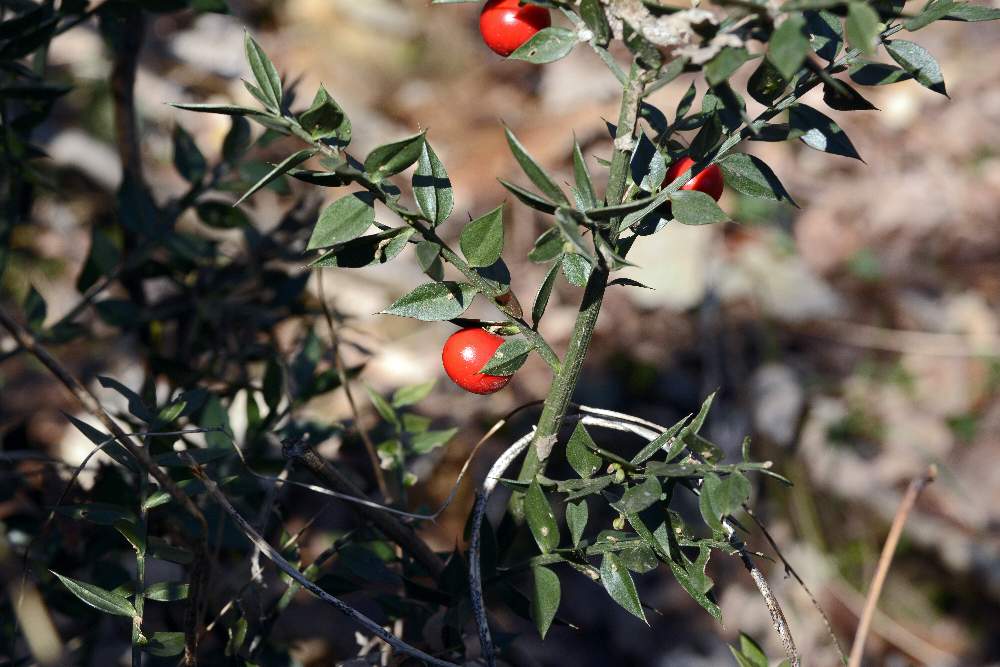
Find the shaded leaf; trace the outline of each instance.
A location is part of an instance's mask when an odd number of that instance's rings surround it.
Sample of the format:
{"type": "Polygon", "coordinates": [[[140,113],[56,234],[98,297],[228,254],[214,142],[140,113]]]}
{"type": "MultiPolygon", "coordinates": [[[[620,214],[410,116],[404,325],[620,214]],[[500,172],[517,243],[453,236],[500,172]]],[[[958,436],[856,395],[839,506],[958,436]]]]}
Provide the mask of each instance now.
{"type": "Polygon", "coordinates": [[[606,552],[603,557],[600,569],[601,582],[611,598],[623,608],[644,622],[648,624],[641,605],[635,585],[627,568],[613,552],[606,552]]]}
{"type": "Polygon", "coordinates": [[[524,506],[525,516],[532,534],[542,553],[548,553],[557,548],[560,540],[558,525],[550,504],[539,484],[537,478],[530,483],[524,499],[524,506]]]}
{"type": "Polygon", "coordinates": [[[414,196],[423,214],[435,226],[441,224],[450,216],[454,205],[452,185],[445,167],[431,147],[429,143],[425,141],[421,149],[421,153],[412,180],[412,185],[414,196]]]}
{"type": "Polygon", "coordinates": [[[885,43],[886,49],[890,56],[922,85],[931,90],[947,96],[942,72],[938,63],[928,51],[916,43],[904,40],[893,40],[885,43]]]}
{"type": "Polygon", "coordinates": [[[558,576],[550,569],[540,566],[532,567],[533,587],[531,605],[531,616],[541,637],[544,638],[551,625],[559,606],[561,594],[561,588],[558,576]]]}
{"type": "Polygon", "coordinates": [[[567,459],[571,466],[581,478],[590,478],[599,468],[602,461],[601,457],[594,452],[596,445],[583,423],[578,423],[566,447],[566,453],[567,459]]]}

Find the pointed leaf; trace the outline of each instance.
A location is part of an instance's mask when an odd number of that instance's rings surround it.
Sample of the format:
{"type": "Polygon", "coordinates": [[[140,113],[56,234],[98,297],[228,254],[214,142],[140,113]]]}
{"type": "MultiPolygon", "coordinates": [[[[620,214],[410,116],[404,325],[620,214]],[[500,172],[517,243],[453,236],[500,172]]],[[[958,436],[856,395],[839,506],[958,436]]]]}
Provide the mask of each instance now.
{"type": "Polygon", "coordinates": [[[176,169],[181,176],[190,183],[197,183],[201,181],[206,171],[206,160],[191,136],[181,125],[177,124],[174,129],[173,140],[173,162],[176,169]]]}
{"type": "Polygon", "coordinates": [[[789,109],[789,122],[794,136],[798,136],[802,142],[813,149],[860,160],[861,158],[846,134],[834,121],[820,112],[804,104],[796,104],[789,109]]]}
{"type": "Polygon", "coordinates": [[[519,336],[505,339],[484,366],[480,369],[479,373],[503,376],[513,375],[524,363],[535,346],[532,342],[519,336]]]}
{"type": "Polygon", "coordinates": [[[268,107],[275,110],[280,108],[283,97],[280,78],[275,67],[256,41],[246,31],[244,40],[246,56],[252,72],[257,83],[258,90],[262,93],[268,107]]]}
{"type": "Polygon", "coordinates": [[[352,125],[344,110],[340,106],[329,94],[322,85],[318,90],[310,107],[299,116],[299,123],[306,132],[315,139],[336,139],[344,145],[350,143],[352,132],[352,125]]]}
{"type": "Polygon", "coordinates": [[[731,153],[717,163],[722,171],[726,186],[748,197],[778,201],[783,200],[795,205],[790,195],[777,177],[767,164],[755,156],[743,153],[731,153]]]}
{"type": "Polygon", "coordinates": [[[937,62],[928,51],[916,43],[904,40],[893,40],[885,43],[887,53],[922,85],[931,90],[947,96],[942,72],[937,62]]]}
{"type": "Polygon", "coordinates": [[[394,142],[377,147],[367,156],[364,162],[364,171],[376,181],[396,174],[404,170],[419,160],[423,150],[426,131],[419,133],[394,142]]]}
{"type": "Polygon", "coordinates": [[[577,32],[563,27],[547,27],[534,34],[531,38],[509,55],[510,59],[521,60],[536,64],[549,63],[560,59],[568,55],[578,41],[577,32]]]}
{"type": "Polygon", "coordinates": [[[532,310],[532,321],[533,327],[537,329],[539,323],[547,307],[560,268],[560,264],[553,264],[549,269],[541,285],[535,298],[532,310]]]}
{"type": "Polygon", "coordinates": [[[445,221],[450,215],[453,209],[453,194],[452,185],[446,170],[429,143],[425,141],[422,147],[417,167],[412,178],[412,185],[414,196],[423,214],[435,226],[445,221]]]}
{"type": "Polygon", "coordinates": [[[381,313],[413,318],[425,321],[436,321],[454,319],[466,311],[475,297],[476,289],[468,284],[448,281],[423,284],[399,299],[381,313]]]}
{"type": "Polygon", "coordinates": [[[619,557],[612,552],[608,552],[603,555],[600,571],[601,580],[604,587],[613,600],[626,610],[648,625],[639,597],[630,573],[619,557]]]}
{"type": "Polygon", "coordinates": [[[598,204],[597,198],[590,173],[578,142],[574,139],[573,161],[574,163],[574,174],[576,190],[579,194],[585,209],[595,208],[598,204]]]}
{"type": "Polygon", "coordinates": [[[531,483],[525,495],[524,504],[525,516],[532,534],[542,553],[548,553],[557,548],[560,540],[558,525],[550,504],[536,478],[531,483]]]}
{"type": "Polygon", "coordinates": [[[795,75],[811,51],[810,42],[805,30],[806,25],[805,18],[800,14],[793,13],[776,29],[772,36],[768,49],[767,58],[773,65],[782,78],[789,81],[795,75]]]}
{"type": "Polygon", "coordinates": [[[335,201],[323,210],[314,228],[307,247],[308,250],[333,246],[353,240],[365,232],[375,222],[374,197],[368,192],[356,192],[335,201]]]}
{"type": "Polygon", "coordinates": [[[267,185],[293,168],[304,162],[316,154],[316,149],[303,149],[288,157],[269,171],[262,177],[245,193],[235,202],[234,206],[238,205],[267,185]]]}
{"type": "Polygon", "coordinates": [[[574,547],[578,547],[587,525],[589,517],[589,510],[586,498],[583,498],[578,504],[568,503],[565,508],[565,515],[567,526],[569,529],[572,541],[574,547]]]}
{"type": "Polygon", "coordinates": [[[711,224],[729,221],[728,217],[711,196],[696,190],[680,190],[671,194],[672,210],[675,219],[682,224],[691,225],[698,225],[711,224]]]}
{"type": "Polygon", "coordinates": [[[130,617],[136,617],[135,607],[124,597],[88,583],[69,578],[52,571],[65,587],[79,599],[90,606],[109,614],[130,617]]]}
{"type": "Polygon", "coordinates": [[[549,174],[539,165],[535,161],[515,136],[507,127],[505,131],[509,147],[515,158],[527,176],[550,200],[562,205],[570,205],[565,195],[549,174]]]}
{"type": "Polygon", "coordinates": [[[583,424],[578,423],[567,445],[566,452],[567,459],[571,466],[582,479],[590,478],[599,468],[602,461],[601,457],[594,452],[596,444],[583,424]]]}
{"type": "Polygon", "coordinates": [[[387,263],[396,257],[407,247],[409,239],[416,233],[412,227],[403,227],[360,237],[347,242],[325,254],[310,264],[310,268],[338,267],[345,268],[356,268],[387,263]]]}
{"type": "Polygon", "coordinates": [[[544,638],[551,625],[559,606],[561,594],[561,588],[558,576],[550,569],[540,566],[532,567],[533,589],[532,593],[531,616],[541,637],[544,638]]]}
{"type": "Polygon", "coordinates": [[[503,249],[504,238],[503,217],[503,204],[495,209],[471,222],[463,228],[460,237],[460,247],[470,266],[475,267],[490,267],[499,260],[503,249]]]}
{"type": "Polygon", "coordinates": [[[880,19],[876,11],[865,2],[853,1],[848,4],[848,14],[845,25],[847,39],[850,45],[866,54],[874,53],[876,39],[878,38],[880,19]]]}

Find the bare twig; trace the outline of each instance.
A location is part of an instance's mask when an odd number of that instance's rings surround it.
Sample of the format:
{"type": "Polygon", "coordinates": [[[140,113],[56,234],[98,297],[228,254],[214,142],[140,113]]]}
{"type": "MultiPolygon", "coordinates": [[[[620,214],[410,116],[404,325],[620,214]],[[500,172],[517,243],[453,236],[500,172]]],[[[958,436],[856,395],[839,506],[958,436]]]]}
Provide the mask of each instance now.
{"type": "Polygon", "coordinates": [[[203,469],[185,451],[180,454],[186,459],[194,472],[204,483],[207,492],[233,520],[244,535],[269,559],[282,571],[304,588],[321,600],[329,604],[369,632],[383,640],[397,651],[412,656],[429,664],[444,667],[456,667],[453,663],[436,658],[410,645],[387,631],[376,622],[336,597],[328,593],[307,578],[260,535],[253,527],[233,506],[214,481],[206,475],[203,469]]]}
{"type": "Polygon", "coordinates": [[[351,386],[346,367],[340,353],[340,336],[326,297],[324,283],[324,273],[321,268],[317,273],[317,282],[318,296],[329,331],[331,342],[331,347],[335,368],[349,405],[354,420],[355,428],[362,440],[369,458],[380,493],[387,504],[393,500],[382,469],[375,445],[363,423],[351,386]]]}
{"type": "MultiPolygon", "coordinates": [[[[362,516],[403,549],[433,577],[438,577],[444,570],[444,563],[411,529],[383,511],[370,507],[366,504],[353,504],[354,509],[362,516]]],[[[301,440],[287,440],[282,443],[285,458],[299,462],[321,481],[337,493],[356,498],[364,498],[363,492],[349,479],[301,440]]]]}
{"type": "Polygon", "coordinates": [[[908,517],[923,489],[937,477],[937,468],[932,464],[922,476],[910,482],[891,525],[890,530],[880,556],[877,568],[871,584],[855,636],[849,659],[849,667],[860,667],[864,651],[864,645],[877,605],[878,600],[889,570],[897,545],[908,517]]]}

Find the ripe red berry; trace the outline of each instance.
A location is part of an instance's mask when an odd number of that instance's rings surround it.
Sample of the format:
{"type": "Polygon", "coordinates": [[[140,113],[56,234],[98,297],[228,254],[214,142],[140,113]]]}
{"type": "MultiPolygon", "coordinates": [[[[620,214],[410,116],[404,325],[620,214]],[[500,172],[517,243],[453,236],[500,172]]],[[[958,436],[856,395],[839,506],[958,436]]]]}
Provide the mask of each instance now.
{"type": "MultiPolygon", "coordinates": [[[[692,177],[686,184],[681,187],[682,190],[697,190],[712,196],[716,201],[720,200],[724,187],[724,180],[721,170],[716,164],[712,164],[692,177]]],[[[668,171],[665,182],[670,183],[695,164],[691,157],[685,157],[672,164],[668,171]]]]}
{"type": "Polygon", "coordinates": [[[489,0],[485,5],[480,16],[479,25],[481,34],[487,46],[500,56],[508,56],[541,30],[551,25],[551,19],[548,9],[534,5],[519,5],[519,0],[489,0]]]}
{"type": "Polygon", "coordinates": [[[478,328],[465,328],[450,336],[443,346],[442,355],[443,366],[447,374],[457,385],[470,392],[480,394],[489,394],[499,391],[509,382],[511,376],[499,376],[479,373],[504,341],[502,337],[478,328]]]}

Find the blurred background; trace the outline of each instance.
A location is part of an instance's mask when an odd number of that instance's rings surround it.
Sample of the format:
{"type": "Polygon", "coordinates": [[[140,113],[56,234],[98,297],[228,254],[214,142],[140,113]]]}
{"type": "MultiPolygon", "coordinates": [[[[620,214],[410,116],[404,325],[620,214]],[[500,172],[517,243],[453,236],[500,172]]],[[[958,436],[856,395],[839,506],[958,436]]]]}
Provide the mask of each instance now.
{"type": "MultiPolygon", "coordinates": [[[[576,401],[670,424],[697,407],[705,395],[720,388],[708,435],[737,456],[743,435],[752,434],[756,458],[770,458],[795,486],[764,480],[753,498],[783,551],[823,605],[842,644],[848,647],[883,540],[907,482],[935,462],[941,471],[910,517],[869,640],[878,665],[1000,665],[1000,34],[996,25],[937,22],[918,37],[941,63],[951,100],[910,82],[863,91],[881,112],[829,112],[850,136],[865,162],[815,152],[800,144],[758,142],[745,148],[770,164],[801,208],[725,195],[720,203],[737,223],[700,228],[674,225],[637,243],[628,275],[653,289],[611,288],[576,401]]],[[[149,23],[136,89],[146,176],[158,200],[181,194],[187,188],[171,164],[171,132],[180,122],[207,156],[217,156],[229,124],[224,117],[179,112],[167,102],[252,102],[244,86],[243,27],[251,29],[288,81],[299,81],[301,109],[316,86],[323,83],[353,119],[355,155],[424,127],[450,174],[456,193],[455,217],[478,216],[507,198],[505,256],[522,304],[530,304],[546,269],[523,259],[547,223],[508,196],[495,177],[524,183],[502,135],[506,122],[538,160],[566,181],[574,132],[597,175],[611,148],[603,119],[616,117],[619,87],[594,53],[584,48],[544,68],[502,60],[480,43],[476,5],[430,6],[427,0],[236,0],[230,14],[162,14],[149,23]]],[[[56,321],[80,299],[75,282],[88,253],[91,225],[113,202],[122,171],[113,143],[108,52],[95,27],[84,25],[54,40],[48,64],[76,88],[60,101],[40,143],[50,156],[46,169],[56,186],[35,201],[32,226],[14,237],[15,260],[0,286],[4,297],[18,303],[31,284],[46,298],[49,320],[56,321]]],[[[661,569],[637,578],[644,600],[657,609],[647,630],[583,577],[565,577],[561,619],[544,643],[529,631],[517,643],[538,665],[713,665],[731,662],[726,645],[742,630],[781,656],[761,599],[738,561],[715,556],[710,566],[726,625],[718,626],[661,569]]],[[[381,391],[442,376],[438,351],[453,327],[371,315],[424,279],[414,261],[405,258],[380,268],[326,271],[327,292],[347,322],[344,336],[371,351],[364,380],[381,391]]],[[[486,399],[464,394],[444,380],[421,409],[442,424],[462,429],[449,446],[422,461],[417,498],[434,507],[446,496],[469,449],[502,414],[525,402],[543,397],[549,370],[536,357],[519,372],[507,390],[486,399]]],[[[91,447],[58,413],[77,409],[59,388],[23,358],[0,364],[0,441],[5,449],[32,447],[77,463],[91,447]]],[[[802,589],[771,562],[766,566],[808,665],[837,664],[827,629],[802,589]]],[[[110,330],[62,353],[75,368],[114,377],[135,388],[145,379],[129,342],[110,330]]],[[[306,665],[330,664],[326,634],[307,618],[340,622],[305,603],[282,630],[306,665]]],[[[243,207],[257,226],[272,228],[306,187],[292,183],[260,194],[243,207]]],[[[582,291],[561,283],[541,329],[561,354],[582,291]]],[[[423,533],[441,551],[460,543],[473,489],[467,483],[445,518],[423,533]]],[[[499,451],[533,423],[528,413],[495,436],[473,469],[477,481],[499,451]]],[[[310,402],[312,418],[333,422],[351,415],[340,391],[310,402]]],[[[691,81],[686,75],[653,96],[650,101],[670,115],[691,81]]],[[[295,492],[284,501],[289,524],[307,515],[315,498],[295,492]]],[[[0,519],[22,510],[17,496],[3,496],[0,519]]],[[[234,408],[230,419],[236,432],[245,409],[234,408]]],[[[770,552],[760,535],[752,536],[752,547],[770,552]]],[[[348,346],[350,363],[369,357],[348,346]]],[[[202,231],[226,242],[228,232],[202,231]]],[[[817,91],[804,101],[821,105],[817,91]]],[[[324,189],[327,202],[341,193],[324,189]]]]}

